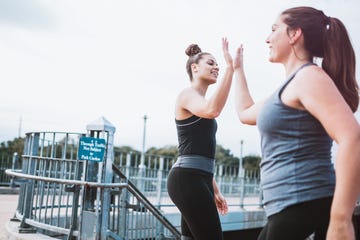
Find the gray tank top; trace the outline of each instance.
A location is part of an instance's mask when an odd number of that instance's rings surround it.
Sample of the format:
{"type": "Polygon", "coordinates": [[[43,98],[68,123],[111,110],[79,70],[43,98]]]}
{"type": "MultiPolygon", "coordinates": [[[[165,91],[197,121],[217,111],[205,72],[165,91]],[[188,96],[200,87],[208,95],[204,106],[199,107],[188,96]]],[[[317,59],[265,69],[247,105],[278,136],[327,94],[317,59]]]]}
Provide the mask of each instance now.
{"type": "Polygon", "coordinates": [[[308,112],[303,110],[299,110],[285,105],[280,98],[282,92],[287,85],[301,68],[313,64],[309,63],[302,66],[294,73],[285,82],[265,103],[258,117],[257,122],[261,137],[262,160],[261,163],[261,185],[263,192],[263,199],[267,216],[277,213],[291,205],[311,200],[332,196],[335,188],[335,174],[333,165],[331,161],[331,154],[332,140],[328,135],[319,121],[308,112]]]}

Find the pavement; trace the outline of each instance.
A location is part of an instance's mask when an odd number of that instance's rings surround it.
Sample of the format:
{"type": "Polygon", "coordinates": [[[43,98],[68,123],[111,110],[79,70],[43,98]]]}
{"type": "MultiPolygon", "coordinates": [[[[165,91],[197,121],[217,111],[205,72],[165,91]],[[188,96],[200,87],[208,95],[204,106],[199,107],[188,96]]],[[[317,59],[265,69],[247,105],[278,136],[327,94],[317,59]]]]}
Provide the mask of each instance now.
{"type": "Polygon", "coordinates": [[[19,196],[18,193],[18,188],[0,187],[0,240],[47,240],[54,239],[41,234],[35,233],[21,233],[23,234],[18,233],[18,229],[21,221],[11,221],[12,218],[14,218],[19,196]]]}
{"type": "MultiPolygon", "coordinates": [[[[0,187],[0,240],[50,240],[50,239],[54,240],[54,238],[38,233],[19,233],[20,221],[10,221],[14,219],[18,201],[19,193],[18,195],[19,190],[18,188],[0,187]]],[[[220,217],[224,218],[229,218],[230,220],[224,222],[229,222],[240,221],[237,213],[240,207],[236,206],[237,207],[229,207],[230,213],[234,211],[235,217],[230,214],[220,217]]],[[[250,206],[245,210],[250,210],[249,212],[254,214],[258,211],[253,210],[259,210],[258,206],[254,205],[255,206],[250,206]]],[[[258,198],[249,198],[244,201],[245,204],[254,203],[258,203],[258,198]]],[[[239,198],[228,198],[228,204],[238,204],[239,198]]],[[[177,209],[175,207],[165,210],[168,213],[177,213],[177,209]]],[[[240,223],[235,223],[236,227],[238,228],[240,223]]]]}
{"type": "Polygon", "coordinates": [[[0,238],[1,240],[5,239],[9,239],[8,236],[6,228],[8,223],[10,222],[10,220],[14,215],[17,206],[18,198],[18,194],[11,193],[9,194],[1,194],[0,197],[0,223],[1,221],[0,228],[0,238]]]}

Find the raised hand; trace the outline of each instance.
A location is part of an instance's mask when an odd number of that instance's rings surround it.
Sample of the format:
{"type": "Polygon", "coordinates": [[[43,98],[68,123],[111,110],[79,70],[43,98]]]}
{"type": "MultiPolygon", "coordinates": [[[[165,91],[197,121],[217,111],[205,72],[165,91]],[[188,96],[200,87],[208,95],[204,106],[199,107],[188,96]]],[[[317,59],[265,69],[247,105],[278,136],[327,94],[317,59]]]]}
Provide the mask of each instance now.
{"type": "Polygon", "coordinates": [[[242,69],[243,69],[243,46],[242,44],[237,48],[236,52],[233,62],[233,66],[234,70],[239,68],[242,69]]]}
{"type": "Polygon", "coordinates": [[[225,60],[227,65],[232,67],[233,63],[233,61],[232,57],[229,52],[229,43],[227,39],[228,38],[222,38],[222,46],[224,57],[225,60]]]}

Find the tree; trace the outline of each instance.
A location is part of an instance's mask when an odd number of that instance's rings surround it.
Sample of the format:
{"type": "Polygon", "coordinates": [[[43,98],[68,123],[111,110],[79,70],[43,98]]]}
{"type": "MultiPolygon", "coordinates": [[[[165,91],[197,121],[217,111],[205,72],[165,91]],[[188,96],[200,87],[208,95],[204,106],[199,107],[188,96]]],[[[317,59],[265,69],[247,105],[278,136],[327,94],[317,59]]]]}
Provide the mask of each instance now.
{"type": "Polygon", "coordinates": [[[5,142],[2,142],[0,145],[0,152],[3,154],[11,155],[16,152],[18,153],[18,156],[20,156],[23,154],[25,138],[14,138],[14,140],[5,142]]]}
{"type": "Polygon", "coordinates": [[[114,146],[114,151],[116,152],[131,153],[140,153],[140,151],[136,150],[133,148],[129,146],[114,146]]]}
{"type": "Polygon", "coordinates": [[[127,160],[127,156],[130,152],[130,161],[132,166],[135,166],[137,162],[137,156],[140,156],[141,152],[129,146],[114,146],[114,163],[118,165],[122,163],[125,164],[127,160]]]}
{"type": "Polygon", "coordinates": [[[217,164],[235,165],[238,165],[240,159],[234,156],[233,155],[229,149],[226,149],[224,148],[220,145],[216,145],[215,159],[216,159],[217,164]]]}
{"type": "Polygon", "coordinates": [[[178,154],[178,150],[177,146],[173,145],[167,145],[161,148],[157,148],[153,147],[147,150],[146,153],[147,154],[154,155],[158,155],[170,157],[177,158],[178,154]]]}
{"type": "MultiPolygon", "coordinates": [[[[233,155],[229,149],[225,149],[220,145],[216,145],[215,159],[218,164],[234,165],[238,165],[239,159],[233,155]]],[[[178,155],[178,149],[176,145],[165,145],[167,146],[161,148],[157,148],[153,147],[147,150],[146,154],[153,155],[159,155],[176,158],[178,155]]]]}
{"type": "MultiPolygon", "coordinates": [[[[222,145],[216,145],[215,159],[217,164],[225,164],[223,165],[238,167],[239,165],[239,158],[234,156],[229,149],[225,149],[222,145]]],[[[12,156],[13,152],[17,152],[19,157],[23,154],[25,138],[15,138],[14,140],[0,143],[0,153],[4,156],[12,156]]],[[[169,158],[177,158],[178,154],[178,147],[175,145],[167,145],[160,148],[151,147],[146,151],[146,155],[162,156],[169,158]]],[[[244,169],[255,170],[259,169],[259,165],[261,160],[260,156],[251,155],[243,157],[243,165],[244,169]]],[[[114,153],[132,153],[132,162],[137,162],[137,158],[142,152],[129,146],[114,146],[114,153]]],[[[115,154],[115,163],[120,161],[119,157],[126,157],[126,155],[115,154]]]]}
{"type": "Polygon", "coordinates": [[[243,158],[243,168],[249,170],[255,170],[259,169],[260,161],[261,163],[261,157],[259,156],[253,155],[249,155],[244,157],[243,158]]]}

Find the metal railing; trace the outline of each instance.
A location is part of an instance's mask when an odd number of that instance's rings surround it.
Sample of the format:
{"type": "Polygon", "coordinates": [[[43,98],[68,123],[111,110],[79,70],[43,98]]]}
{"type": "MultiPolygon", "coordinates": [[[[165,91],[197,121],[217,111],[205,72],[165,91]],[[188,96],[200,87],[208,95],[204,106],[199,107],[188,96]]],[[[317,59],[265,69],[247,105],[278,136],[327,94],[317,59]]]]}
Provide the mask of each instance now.
{"type": "MultiPolygon", "coordinates": [[[[166,183],[168,173],[175,159],[171,157],[148,155],[143,156],[138,153],[125,153],[113,151],[113,135],[114,129],[106,123],[102,125],[97,123],[88,125],[88,133],[39,132],[29,133],[26,136],[21,170],[7,169],[6,174],[12,177],[20,187],[18,205],[15,216],[21,221],[19,232],[37,231],[61,239],[142,239],[146,238],[167,239],[179,239],[179,227],[167,220],[163,212],[170,208],[177,210],[167,194],[166,183]],[[95,138],[101,138],[106,140],[106,148],[104,161],[97,162],[82,160],[77,157],[80,139],[85,136],[95,138]],[[141,168],[138,161],[143,157],[145,167],[141,168]]],[[[258,185],[259,177],[258,172],[246,172],[227,166],[217,165],[215,175],[218,184],[225,197],[235,200],[228,203],[230,207],[262,206],[261,196],[258,185]],[[257,198],[258,200],[246,203],[246,198],[257,198]]]]}
{"type": "MultiPolygon", "coordinates": [[[[146,168],[144,176],[140,176],[139,168],[129,166],[133,153],[115,153],[125,155],[128,160],[122,167],[113,164],[113,179],[111,183],[104,183],[85,181],[85,174],[88,162],[70,158],[75,156],[63,154],[43,150],[48,146],[38,146],[39,153],[30,155],[23,155],[24,165],[22,171],[6,170],[7,174],[18,179],[22,179],[18,206],[16,217],[22,221],[19,231],[24,232],[35,231],[42,232],[50,236],[70,239],[84,237],[95,238],[104,222],[99,223],[101,212],[97,211],[101,209],[103,201],[101,197],[107,188],[111,196],[107,216],[106,238],[119,239],[141,239],[147,237],[153,238],[161,236],[176,239],[179,235],[179,226],[174,226],[164,217],[162,209],[175,208],[167,194],[166,185],[167,175],[174,159],[161,156],[152,156],[148,158],[157,163],[146,168]],[[143,186],[143,190],[139,191],[136,186],[143,186]]],[[[258,194],[257,176],[251,179],[253,173],[247,172],[247,178],[240,179],[237,174],[230,175],[221,173],[230,171],[223,171],[223,167],[217,166],[216,176],[219,186],[226,197],[234,196],[239,202],[228,205],[243,207],[250,204],[244,204],[243,198],[258,194]]],[[[258,203],[252,205],[261,206],[261,198],[258,203]]],[[[62,152],[67,148],[64,143],[62,152]]],[[[31,139],[37,138],[32,135],[31,139]]]]}
{"type": "Polygon", "coordinates": [[[6,169],[15,169],[19,167],[20,165],[18,161],[18,154],[16,153],[14,153],[11,155],[3,153],[0,153],[0,185],[2,186],[6,186],[15,187],[15,185],[13,181],[5,172],[6,169]]]}
{"type": "MultiPolygon", "coordinates": [[[[145,170],[139,167],[140,163],[141,153],[135,152],[130,153],[118,152],[114,152],[116,164],[129,180],[134,183],[151,202],[160,209],[171,207],[175,207],[168,195],[166,185],[167,177],[172,165],[176,162],[176,158],[172,157],[156,155],[145,155],[145,170]]],[[[260,179],[259,170],[245,170],[239,171],[237,166],[217,165],[216,163],[214,176],[222,193],[226,198],[231,199],[229,206],[236,207],[240,207],[253,206],[262,207],[262,195],[259,187],[260,179]],[[250,202],[246,201],[251,198],[250,202]]]]}
{"type": "MultiPolygon", "coordinates": [[[[100,231],[93,229],[98,229],[102,227],[96,223],[101,217],[96,209],[101,209],[103,204],[107,204],[111,207],[108,215],[107,213],[106,235],[104,239],[108,238],[117,239],[142,239],[146,238],[167,239],[180,239],[180,234],[177,228],[172,225],[162,214],[121,172],[114,164],[113,167],[115,179],[113,183],[100,183],[77,180],[59,179],[58,178],[37,176],[26,174],[9,169],[5,172],[14,177],[26,180],[28,185],[31,182],[33,192],[30,206],[31,212],[26,218],[27,213],[26,208],[18,208],[15,216],[23,221],[21,225],[20,232],[25,232],[34,231],[34,227],[42,229],[44,233],[53,237],[68,239],[73,237],[84,238],[95,238],[99,240],[100,236],[96,236],[100,231]],[[102,192],[106,189],[111,189],[111,202],[105,203],[100,200],[94,202],[94,209],[88,208],[83,208],[80,203],[84,200],[79,193],[86,188],[98,190],[102,192]],[[44,186],[47,186],[45,191],[44,186]]],[[[18,202],[20,206],[26,206],[27,200],[18,202]]],[[[20,200],[23,196],[27,197],[24,190],[20,192],[20,200]]]]}
{"type": "Polygon", "coordinates": [[[29,232],[36,231],[61,239],[142,239],[146,238],[167,239],[180,239],[180,233],[144,195],[130,182],[125,177],[116,166],[112,166],[113,157],[112,134],[106,131],[98,130],[91,130],[87,135],[93,138],[101,138],[106,140],[107,144],[104,161],[96,162],[86,161],[78,159],[79,139],[86,135],[79,133],[39,132],[27,134],[25,142],[22,170],[7,169],[5,173],[15,179],[20,185],[20,189],[17,209],[15,215],[21,222],[19,232],[29,232]]]}
{"type": "MultiPolygon", "coordinates": [[[[117,194],[116,190],[113,196],[115,197],[111,206],[113,207],[115,212],[112,216],[111,226],[110,229],[114,232],[123,237],[123,239],[159,239],[159,237],[173,236],[174,239],[180,239],[180,233],[178,229],[169,222],[160,210],[153,205],[137,188],[136,186],[129,181],[127,181],[127,188],[128,192],[124,192],[123,195],[116,198],[117,194]],[[126,214],[120,214],[124,207],[132,209],[126,214]]],[[[114,165],[113,166],[114,172],[117,176],[114,181],[117,182],[127,179],[120,169],[114,165]]]]}

